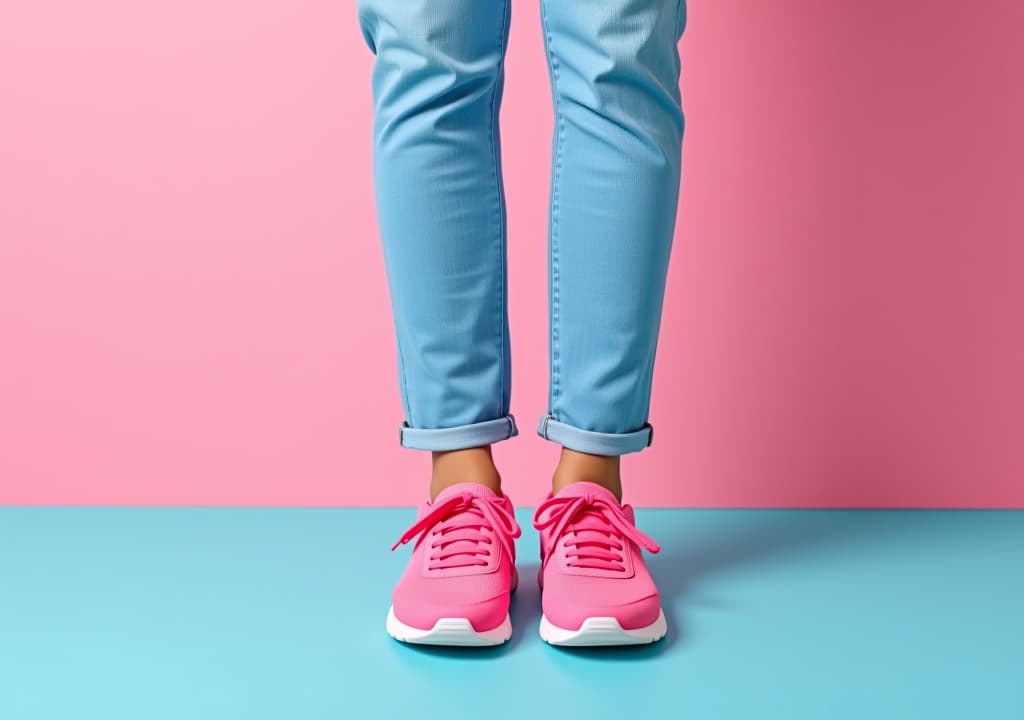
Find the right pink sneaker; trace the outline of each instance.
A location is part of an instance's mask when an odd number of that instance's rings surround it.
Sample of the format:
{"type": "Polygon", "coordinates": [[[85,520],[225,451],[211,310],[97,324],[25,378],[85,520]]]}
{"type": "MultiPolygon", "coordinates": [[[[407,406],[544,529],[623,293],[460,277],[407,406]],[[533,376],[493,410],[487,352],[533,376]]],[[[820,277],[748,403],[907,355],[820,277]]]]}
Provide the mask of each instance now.
{"type": "Polygon", "coordinates": [[[441,645],[496,645],[504,643],[511,637],[510,596],[517,583],[514,540],[522,534],[515,517],[513,505],[506,495],[498,495],[485,486],[474,483],[460,483],[444,489],[433,502],[424,502],[418,509],[417,520],[391,549],[417,538],[409,563],[394,590],[386,624],[387,632],[397,640],[410,643],[441,645]]]}
{"type": "Polygon", "coordinates": [[[540,625],[541,638],[552,645],[584,646],[654,643],[666,635],[667,627],[658,590],[645,564],[640,547],[655,553],[661,550],[653,540],[636,528],[633,507],[621,504],[610,490],[594,483],[578,482],[547,498],[537,509],[533,520],[541,540],[541,566],[538,580],[541,586],[543,614],[540,625]]]}

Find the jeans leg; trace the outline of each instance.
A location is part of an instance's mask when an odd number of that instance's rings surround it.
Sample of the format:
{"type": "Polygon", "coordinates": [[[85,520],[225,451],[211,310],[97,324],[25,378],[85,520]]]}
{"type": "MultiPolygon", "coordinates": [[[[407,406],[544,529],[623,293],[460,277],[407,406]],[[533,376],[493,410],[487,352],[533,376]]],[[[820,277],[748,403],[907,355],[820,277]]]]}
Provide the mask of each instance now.
{"type": "Polygon", "coordinates": [[[654,436],[649,416],[653,372],[680,187],[683,125],[678,44],[685,25],[685,0],[542,0],[542,14],[555,109],[549,237],[549,395],[547,412],[541,416],[536,433],[573,450],[611,455],[640,451],[650,445],[654,436]]]}
{"type": "Polygon", "coordinates": [[[449,450],[490,444],[519,434],[510,411],[510,352],[507,300],[506,210],[500,156],[498,116],[502,95],[511,0],[358,0],[358,16],[363,36],[373,55],[373,178],[377,216],[394,321],[401,397],[405,416],[400,425],[400,445],[419,450],[449,450]]]}

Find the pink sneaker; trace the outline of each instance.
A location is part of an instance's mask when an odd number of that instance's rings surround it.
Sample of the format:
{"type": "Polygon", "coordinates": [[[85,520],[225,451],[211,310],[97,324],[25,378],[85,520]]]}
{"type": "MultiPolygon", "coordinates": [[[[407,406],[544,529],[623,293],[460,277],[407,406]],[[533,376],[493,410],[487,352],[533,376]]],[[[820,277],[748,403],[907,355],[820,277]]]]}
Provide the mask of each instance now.
{"type": "Polygon", "coordinates": [[[636,528],[633,509],[630,505],[621,505],[612,492],[594,483],[578,482],[547,498],[536,511],[533,522],[541,538],[541,565],[539,580],[542,590],[543,614],[540,625],[541,638],[552,645],[583,646],[653,643],[665,636],[667,628],[658,590],[645,565],[640,546],[656,554],[660,549],[653,540],[636,528]]]}
{"type": "Polygon", "coordinates": [[[500,645],[511,637],[511,623],[509,615],[510,595],[517,585],[514,539],[522,535],[510,500],[477,483],[459,483],[443,490],[433,503],[425,502],[418,509],[417,520],[393,546],[392,550],[418,536],[409,564],[394,590],[386,624],[387,632],[397,640],[412,643],[440,645],[500,645]]]}

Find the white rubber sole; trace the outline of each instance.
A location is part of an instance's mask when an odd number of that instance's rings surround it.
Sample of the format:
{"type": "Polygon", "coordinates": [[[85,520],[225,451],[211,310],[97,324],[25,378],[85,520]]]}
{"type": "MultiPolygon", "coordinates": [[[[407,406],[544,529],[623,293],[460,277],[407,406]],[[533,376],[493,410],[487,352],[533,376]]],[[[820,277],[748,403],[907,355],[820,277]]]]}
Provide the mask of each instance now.
{"type": "Polygon", "coordinates": [[[415,644],[454,646],[496,646],[507,642],[511,636],[511,621],[508,614],[503,623],[494,629],[482,632],[477,632],[467,618],[439,618],[430,631],[409,626],[396,619],[392,605],[387,614],[386,629],[389,635],[398,641],[415,644]]]}
{"type": "Polygon", "coordinates": [[[542,616],[539,629],[540,637],[549,644],[559,646],[616,646],[655,643],[667,634],[667,623],[663,610],[659,610],[659,618],[649,626],[630,630],[623,629],[615,617],[591,617],[586,619],[578,630],[567,630],[554,625],[547,620],[546,616],[542,616]]]}

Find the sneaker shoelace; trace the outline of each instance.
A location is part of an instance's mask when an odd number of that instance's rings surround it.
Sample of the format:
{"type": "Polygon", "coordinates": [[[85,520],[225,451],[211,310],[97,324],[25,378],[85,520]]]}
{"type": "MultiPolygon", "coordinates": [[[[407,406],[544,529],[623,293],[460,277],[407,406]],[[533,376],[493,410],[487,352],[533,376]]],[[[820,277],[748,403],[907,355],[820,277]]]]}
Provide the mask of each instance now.
{"type": "Polygon", "coordinates": [[[491,535],[495,535],[510,558],[514,557],[513,540],[521,535],[521,529],[514,517],[509,511],[503,497],[488,498],[461,492],[436,507],[410,527],[393,546],[392,551],[418,537],[417,544],[433,530],[437,531],[431,542],[428,569],[433,570],[487,565],[493,542],[491,535]]]}
{"type": "Polygon", "coordinates": [[[620,506],[588,493],[584,496],[564,497],[551,497],[539,506],[534,517],[534,527],[541,532],[553,526],[554,530],[549,535],[550,540],[544,550],[544,558],[550,557],[558,542],[563,542],[566,548],[567,563],[570,567],[598,569],[625,572],[624,545],[626,537],[654,554],[661,549],[650,537],[635,527],[626,516],[620,506]]]}

